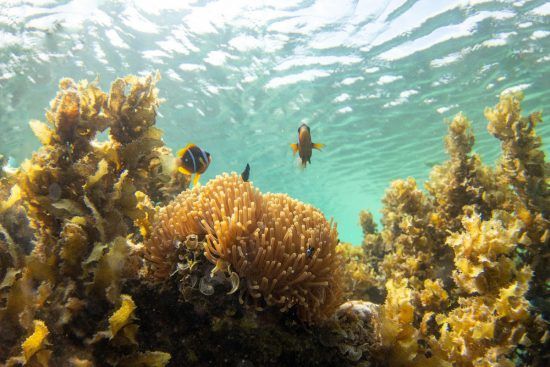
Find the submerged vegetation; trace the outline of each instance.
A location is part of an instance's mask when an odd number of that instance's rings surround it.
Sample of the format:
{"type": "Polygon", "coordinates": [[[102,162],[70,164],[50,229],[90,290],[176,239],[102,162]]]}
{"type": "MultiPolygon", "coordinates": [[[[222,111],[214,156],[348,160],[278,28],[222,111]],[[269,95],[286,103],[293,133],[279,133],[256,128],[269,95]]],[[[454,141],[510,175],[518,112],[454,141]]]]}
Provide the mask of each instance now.
{"type": "Polygon", "coordinates": [[[47,123],[31,120],[31,127],[43,146],[14,173],[1,173],[0,190],[0,361],[8,366],[105,366],[225,365],[236,366],[325,365],[344,366],[542,366],[550,364],[548,323],[550,284],[548,167],[535,128],[542,115],[521,116],[520,94],[503,95],[495,108],[485,110],[490,132],[502,142],[502,156],[495,168],[483,164],[473,151],[474,137],[468,119],[460,113],[451,121],[445,143],[450,159],[434,168],[423,192],[412,178],[393,182],[383,198],[382,228],[379,232],[370,212],[362,212],[360,220],[365,235],[362,247],[339,243],[336,227],[317,209],[282,194],[263,194],[238,174],[225,174],[189,190],[190,176],[179,174],[174,155],[164,144],[161,131],[154,125],[159,101],[156,85],[158,74],[141,78],[130,76],[115,81],[107,94],[94,83],[61,80],[59,91],[46,114],[47,123]],[[96,134],[106,131],[109,137],[105,142],[96,141],[96,134]]]}
{"type": "Polygon", "coordinates": [[[450,159],[432,170],[425,192],[420,190],[412,178],[393,182],[384,197],[383,228],[379,233],[366,227],[363,248],[371,261],[369,265],[383,275],[378,285],[379,293],[386,293],[380,316],[382,343],[389,352],[389,365],[482,366],[546,365],[550,362],[548,320],[550,313],[548,305],[550,273],[549,241],[550,237],[548,176],[549,168],[545,162],[540,139],[535,132],[535,125],[542,120],[539,112],[523,117],[520,110],[521,94],[502,95],[497,106],[485,110],[489,132],[502,141],[502,156],[494,168],[482,164],[479,156],[472,152],[474,139],[469,120],[460,113],[450,123],[445,143],[450,159]],[[380,246],[385,254],[380,256],[380,246]]]}

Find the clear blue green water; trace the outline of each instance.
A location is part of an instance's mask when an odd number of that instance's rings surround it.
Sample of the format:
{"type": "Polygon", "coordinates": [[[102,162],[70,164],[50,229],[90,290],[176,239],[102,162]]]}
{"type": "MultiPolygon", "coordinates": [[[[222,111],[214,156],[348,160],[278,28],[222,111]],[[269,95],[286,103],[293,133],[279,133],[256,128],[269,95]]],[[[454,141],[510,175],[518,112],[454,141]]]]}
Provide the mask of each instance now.
{"type": "MultiPolygon", "coordinates": [[[[159,109],[158,125],[165,131],[165,142],[175,150],[192,141],[211,153],[213,160],[202,182],[224,171],[241,171],[248,161],[251,166],[251,179],[262,191],[283,192],[316,206],[338,222],[341,240],[361,243],[358,212],[366,208],[379,217],[380,201],[391,180],[412,176],[423,182],[428,176],[431,165],[446,159],[442,139],[446,132],[444,121],[461,110],[472,119],[477,139],[476,149],[489,164],[499,153],[499,143],[486,132],[483,109],[496,103],[500,92],[508,88],[524,89],[526,112],[550,107],[550,1],[455,1],[440,0],[404,1],[256,1],[252,0],[198,1],[137,0],[133,1],[24,1],[2,0],[0,8],[0,153],[12,157],[16,165],[29,156],[40,145],[28,126],[29,119],[44,119],[44,110],[56,92],[59,78],[67,76],[78,80],[98,78],[105,91],[114,78],[131,73],[142,75],[158,69],[163,77],[158,86],[165,101],[159,109]],[[314,141],[326,144],[324,152],[314,152],[311,166],[300,170],[288,145],[295,141],[299,124],[309,123],[314,141]]],[[[550,126],[546,121],[537,129],[547,144],[550,137],[550,126]]]]}

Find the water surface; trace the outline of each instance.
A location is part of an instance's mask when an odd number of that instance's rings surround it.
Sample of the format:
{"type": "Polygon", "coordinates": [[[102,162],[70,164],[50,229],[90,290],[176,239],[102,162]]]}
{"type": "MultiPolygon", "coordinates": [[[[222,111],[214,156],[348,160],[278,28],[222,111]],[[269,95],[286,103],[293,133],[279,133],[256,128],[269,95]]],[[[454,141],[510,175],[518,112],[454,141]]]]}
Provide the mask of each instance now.
{"type": "MultiPolygon", "coordinates": [[[[391,180],[412,176],[424,182],[432,165],[446,159],[442,139],[446,132],[445,120],[462,110],[473,122],[477,140],[476,149],[489,164],[499,154],[499,143],[486,132],[483,108],[495,104],[501,91],[511,88],[525,91],[524,110],[548,110],[550,103],[550,3],[545,1],[345,1],[256,1],[252,0],[188,1],[141,0],[129,1],[5,1],[0,5],[0,152],[20,163],[40,145],[28,126],[29,119],[44,119],[44,110],[56,92],[59,78],[98,79],[105,91],[113,79],[130,73],[144,75],[155,70],[161,71],[160,94],[165,100],[159,110],[158,125],[164,130],[166,143],[175,150],[192,141],[211,153],[213,161],[202,182],[224,171],[241,171],[248,161],[251,166],[251,179],[262,191],[283,192],[314,205],[338,222],[341,240],[361,242],[358,211],[369,208],[379,218],[380,199],[391,180]],[[296,138],[297,127],[304,121],[311,126],[314,141],[326,144],[324,152],[314,152],[311,165],[304,171],[298,167],[289,146],[296,138]]],[[[550,125],[544,122],[537,131],[547,142],[550,138],[550,125]]]]}

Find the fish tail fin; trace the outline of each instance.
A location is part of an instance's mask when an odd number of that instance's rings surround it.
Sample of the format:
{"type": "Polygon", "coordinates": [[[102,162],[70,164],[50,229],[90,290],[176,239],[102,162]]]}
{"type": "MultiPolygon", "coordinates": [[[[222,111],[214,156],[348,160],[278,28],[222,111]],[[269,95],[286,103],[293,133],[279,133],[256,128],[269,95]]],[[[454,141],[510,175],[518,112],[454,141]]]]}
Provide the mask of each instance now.
{"type": "Polygon", "coordinates": [[[319,143],[313,143],[312,146],[314,149],[320,150],[325,147],[325,144],[319,143]]]}
{"type": "Polygon", "coordinates": [[[193,181],[193,185],[196,186],[198,182],[201,175],[200,174],[196,174],[194,179],[193,181]]]}
{"type": "Polygon", "coordinates": [[[188,170],[183,167],[179,166],[178,169],[179,172],[185,175],[192,175],[192,173],[188,171],[188,170]]]}
{"type": "Polygon", "coordinates": [[[299,148],[297,144],[295,143],[294,143],[290,144],[290,145],[293,151],[293,155],[294,155],[298,152],[299,148]]]}

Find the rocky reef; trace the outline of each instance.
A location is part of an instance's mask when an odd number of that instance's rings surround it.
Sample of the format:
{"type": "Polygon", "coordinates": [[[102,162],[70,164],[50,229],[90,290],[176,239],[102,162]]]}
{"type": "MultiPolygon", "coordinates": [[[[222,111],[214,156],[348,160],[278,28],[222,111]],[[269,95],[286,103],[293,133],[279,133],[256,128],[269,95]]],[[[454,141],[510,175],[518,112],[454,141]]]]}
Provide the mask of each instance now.
{"type": "Polygon", "coordinates": [[[465,366],[548,365],[549,334],[547,325],[549,284],[548,168],[534,127],[541,121],[540,113],[521,117],[519,95],[504,96],[495,108],[486,110],[490,132],[502,141],[503,156],[495,168],[483,165],[473,150],[474,139],[468,118],[459,114],[450,124],[445,142],[451,159],[434,169],[424,192],[412,178],[393,182],[385,195],[382,228],[379,232],[370,212],[361,213],[360,221],[366,237],[362,246],[339,243],[337,229],[320,211],[283,194],[264,194],[236,174],[223,174],[203,185],[189,189],[189,177],[178,173],[176,160],[155,124],[159,100],[156,74],[144,77],[130,76],[115,80],[107,94],[95,82],[63,80],[43,122],[34,120],[29,124],[43,146],[14,173],[2,173],[0,184],[0,362],[8,366],[294,366],[465,366]]]}

